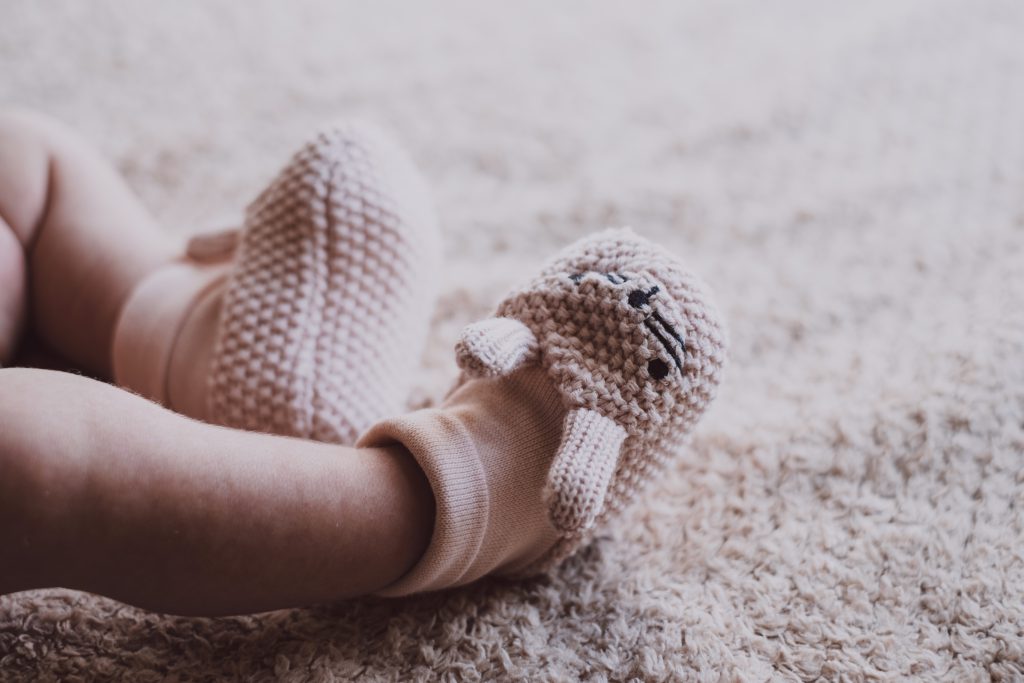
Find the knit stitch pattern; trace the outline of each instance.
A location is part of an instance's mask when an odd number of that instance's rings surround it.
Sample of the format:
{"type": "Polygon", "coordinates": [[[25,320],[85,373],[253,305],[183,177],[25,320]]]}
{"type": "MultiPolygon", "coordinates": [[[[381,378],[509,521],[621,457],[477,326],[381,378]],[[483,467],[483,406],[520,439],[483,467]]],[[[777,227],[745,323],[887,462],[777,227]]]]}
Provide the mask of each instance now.
{"type": "Polygon", "coordinates": [[[560,455],[552,465],[548,478],[549,515],[554,526],[564,532],[572,533],[592,527],[605,502],[608,483],[614,474],[616,458],[606,457],[606,453],[618,454],[627,433],[619,425],[588,409],[571,411],[566,418],[560,455]]]}
{"type": "MultiPolygon", "coordinates": [[[[713,400],[725,360],[726,337],[721,319],[704,285],[674,255],[627,229],[601,231],[570,246],[545,267],[539,276],[498,304],[496,320],[514,319],[533,333],[521,343],[523,360],[540,363],[554,382],[569,413],[559,454],[547,481],[552,526],[562,531],[562,540],[543,558],[523,573],[543,570],[574,552],[605,519],[621,510],[685,443],[684,437],[713,400]],[[602,448],[611,454],[603,460],[596,451],[602,448]]],[[[456,357],[465,372],[461,381],[488,375],[486,354],[471,353],[482,345],[473,338],[482,329],[498,329],[495,321],[473,325],[460,341],[456,357]]],[[[509,364],[502,364],[498,373],[510,371],[509,364]]]]}
{"type": "Polygon", "coordinates": [[[458,364],[473,376],[480,377],[492,377],[504,375],[514,370],[527,357],[536,352],[536,340],[533,332],[519,321],[508,318],[490,318],[469,325],[464,328],[456,344],[455,352],[458,364]]]}
{"type": "Polygon", "coordinates": [[[211,421],[228,426],[350,445],[372,421],[401,410],[421,354],[433,302],[441,246],[436,218],[423,181],[402,150],[379,130],[366,124],[346,123],[326,129],[306,144],[249,207],[225,293],[209,382],[208,407],[211,421]]]}
{"type": "Polygon", "coordinates": [[[468,327],[456,347],[456,357],[464,371],[462,380],[504,374],[518,367],[506,358],[538,362],[550,375],[568,411],[562,446],[549,474],[547,495],[551,522],[563,537],[550,553],[522,573],[544,570],[580,548],[600,523],[635,499],[641,487],[678,452],[687,433],[713,400],[725,360],[726,337],[721,319],[704,285],[673,255],[627,228],[604,230],[567,247],[535,279],[498,305],[498,317],[468,327]],[[483,343],[480,334],[505,329],[507,344],[498,337],[483,343]],[[524,336],[513,322],[529,331],[524,336]],[[489,351],[501,347],[501,357],[489,351]]]}

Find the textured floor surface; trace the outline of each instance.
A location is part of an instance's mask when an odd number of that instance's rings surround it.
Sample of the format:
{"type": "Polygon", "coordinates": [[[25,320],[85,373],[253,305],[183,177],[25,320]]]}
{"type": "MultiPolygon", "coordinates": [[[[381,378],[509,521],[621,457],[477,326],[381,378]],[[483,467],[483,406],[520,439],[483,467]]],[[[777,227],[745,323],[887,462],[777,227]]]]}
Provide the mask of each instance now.
{"type": "Polygon", "coordinates": [[[0,598],[0,679],[5,680],[462,680],[1024,680],[1024,9],[1016,2],[926,0],[822,3],[811,0],[578,4],[341,3],[133,2],[63,2],[5,5],[0,26],[0,101],[45,109],[77,126],[109,153],[169,228],[185,230],[233,216],[311,129],[334,116],[375,118],[398,132],[433,183],[444,220],[449,265],[416,403],[434,400],[453,378],[453,337],[554,249],[589,230],[626,223],[681,252],[714,287],[732,329],[732,364],[717,406],[695,435],[693,447],[624,520],[553,577],[519,585],[488,583],[450,593],[395,602],[372,600],[244,618],[186,619],[149,614],[85,594],[53,589],[0,598]]]}

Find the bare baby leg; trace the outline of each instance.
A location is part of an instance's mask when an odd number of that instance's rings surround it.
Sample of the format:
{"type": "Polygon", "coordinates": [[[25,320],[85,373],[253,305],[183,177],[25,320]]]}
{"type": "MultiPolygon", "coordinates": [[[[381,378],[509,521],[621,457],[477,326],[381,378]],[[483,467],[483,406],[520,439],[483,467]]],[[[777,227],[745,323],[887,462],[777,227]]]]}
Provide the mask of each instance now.
{"type": "Polygon", "coordinates": [[[215,427],[183,417],[114,387],[73,375],[33,369],[0,369],[0,544],[10,551],[0,565],[0,594],[53,585],[95,592],[153,610],[182,614],[207,615],[252,612],[335,600],[376,591],[396,581],[421,557],[431,534],[434,512],[430,487],[412,458],[400,447],[357,449],[215,427]]]}

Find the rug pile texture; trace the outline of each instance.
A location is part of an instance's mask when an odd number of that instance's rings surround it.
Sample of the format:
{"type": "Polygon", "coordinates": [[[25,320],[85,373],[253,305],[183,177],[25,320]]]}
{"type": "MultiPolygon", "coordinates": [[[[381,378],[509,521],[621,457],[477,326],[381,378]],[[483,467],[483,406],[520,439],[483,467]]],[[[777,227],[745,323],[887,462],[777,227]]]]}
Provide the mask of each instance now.
{"type": "Polygon", "coordinates": [[[447,241],[442,295],[412,405],[435,403],[455,376],[452,345],[461,326],[481,316],[556,249],[588,231],[625,224],[677,251],[713,286],[730,327],[731,363],[718,402],[678,461],[615,526],[551,577],[518,584],[492,583],[400,601],[371,600],[228,619],[177,618],[146,613],[97,596],[57,589],[0,597],[0,681],[19,681],[645,680],[1024,680],[1024,5],[1008,0],[753,1],[421,3],[54,0],[5,4],[0,22],[0,102],[42,109],[76,126],[108,153],[169,229],[182,233],[231,221],[312,129],[337,117],[371,118],[395,131],[432,182],[447,241]]]}

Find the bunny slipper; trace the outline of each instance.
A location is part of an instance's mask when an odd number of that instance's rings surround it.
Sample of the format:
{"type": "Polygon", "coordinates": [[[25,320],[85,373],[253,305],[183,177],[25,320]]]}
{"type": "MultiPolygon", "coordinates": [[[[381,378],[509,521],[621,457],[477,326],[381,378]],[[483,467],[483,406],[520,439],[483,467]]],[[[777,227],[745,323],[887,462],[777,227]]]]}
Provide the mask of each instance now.
{"type": "Polygon", "coordinates": [[[359,441],[363,445],[403,444],[418,462],[435,492],[436,516],[432,542],[416,567],[381,594],[398,595],[465,584],[486,574],[523,576],[547,570],[577,550],[606,521],[636,497],[642,488],[685,443],[686,436],[714,398],[725,358],[725,333],[704,286],[671,254],[627,229],[599,232],[568,247],[531,282],[501,302],[494,317],[467,326],[456,343],[456,358],[463,374],[442,406],[378,424],[359,441]]]}
{"type": "Polygon", "coordinates": [[[440,240],[436,217],[422,179],[402,150],[377,128],[365,124],[345,123],[325,129],[303,147],[247,209],[243,228],[193,238],[184,257],[155,271],[136,288],[122,309],[112,351],[117,383],[189,416],[227,426],[350,445],[372,422],[401,410],[425,340],[440,258],[440,240]]]}

